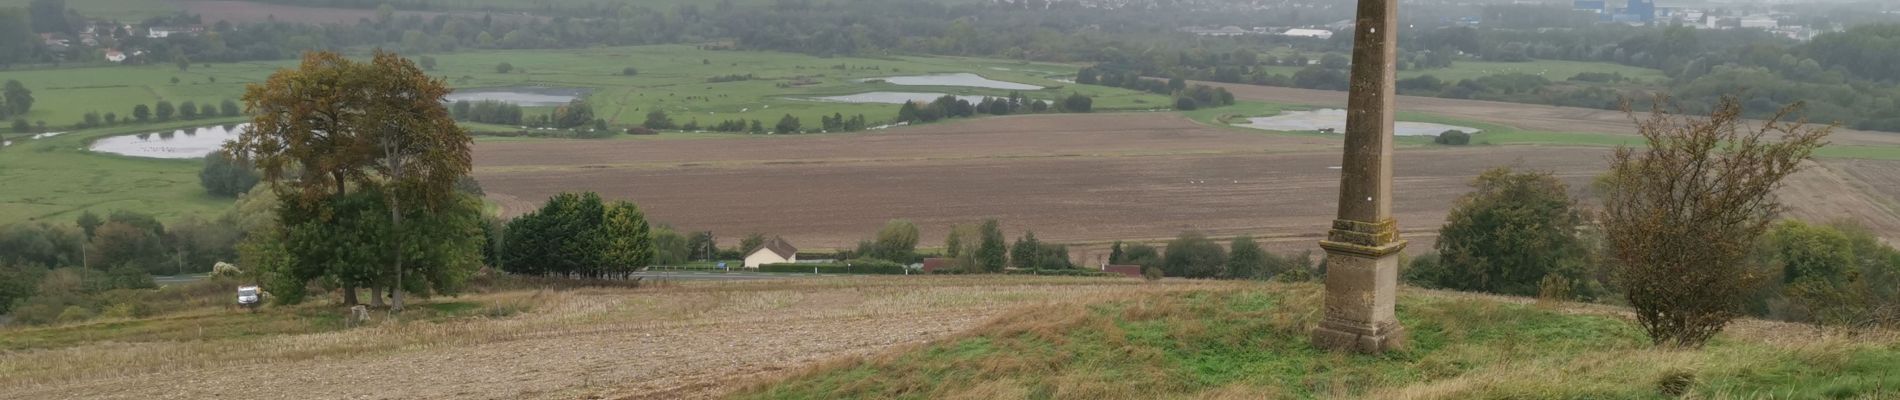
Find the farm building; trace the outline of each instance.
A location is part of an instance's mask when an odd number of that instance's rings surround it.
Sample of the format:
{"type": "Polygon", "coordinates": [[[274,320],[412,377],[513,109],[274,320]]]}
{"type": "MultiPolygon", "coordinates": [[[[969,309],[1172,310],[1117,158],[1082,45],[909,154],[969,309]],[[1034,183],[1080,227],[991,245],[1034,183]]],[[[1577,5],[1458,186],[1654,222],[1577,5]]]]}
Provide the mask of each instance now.
{"type": "Polygon", "coordinates": [[[939,270],[946,270],[952,267],[954,259],[948,258],[925,258],[922,266],[921,271],[926,274],[932,273],[939,270]]]}
{"type": "Polygon", "coordinates": [[[1104,265],[1101,271],[1124,275],[1130,277],[1134,277],[1138,278],[1143,277],[1142,272],[1142,267],[1139,265],[1104,265]]]}
{"type": "Polygon", "coordinates": [[[763,246],[745,255],[743,264],[747,268],[757,268],[762,265],[780,263],[792,263],[797,261],[797,249],[782,239],[775,237],[765,242],[763,246]]]}

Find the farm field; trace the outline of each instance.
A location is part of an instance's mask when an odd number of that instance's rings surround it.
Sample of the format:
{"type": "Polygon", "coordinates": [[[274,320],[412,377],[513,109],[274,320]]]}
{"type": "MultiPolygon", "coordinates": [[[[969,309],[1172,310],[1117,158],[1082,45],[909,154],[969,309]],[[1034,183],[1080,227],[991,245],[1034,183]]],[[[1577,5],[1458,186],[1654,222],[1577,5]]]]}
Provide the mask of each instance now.
{"type": "Polygon", "coordinates": [[[90,140],[101,137],[233,121],[237,119],[214,119],[187,122],[101,129],[63,134],[41,139],[28,139],[9,135],[14,144],[0,149],[0,179],[6,190],[0,190],[0,225],[37,220],[53,220],[67,224],[84,209],[104,214],[116,210],[134,210],[170,220],[191,216],[210,217],[230,207],[232,200],[213,197],[205,193],[197,175],[202,165],[201,160],[172,160],[130,157],[88,152],[83,149],[90,140]]]}
{"type": "MultiPolygon", "coordinates": [[[[817,101],[808,98],[879,91],[945,93],[1007,97],[1009,90],[944,86],[911,86],[859,81],[884,77],[949,73],[973,73],[989,79],[1041,86],[1046,89],[1020,91],[1031,98],[1051,100],[1077,92],[1095,97],[1095,109],[1126,110],[1166,108],[1168,97],[1116,88],[1065,84],[1051,78],[1073,77],[1076,66],[955,57],[825,58],[778,52],[701,50],[685,44],[564,50],[501,50],[434,54],[438,67],[430,74],[442,77],[457,89],[541,87],[568,88],[585,91],[598,116],[617,129],[637,125],[655,108],[664,109],[680,125],[696,120],[704,126],[731,119],[760,120],[769,126],[787,113],[801,119],[806,126],[817,126],[821,116],[863,114],[875,126],[896,117],[896,104],[863,104],[817,101]],[[708,84],[709,78],[749,75],[751,79],[708,84]],[[514,67],[510,73],[496,72],[502,62],[514,67]],[[621,74],[629,66],[639,71],[634,77],[621,74]]],[[[24,119],[44,121],[52,128],[71,126],[89,112],[112,112],[128,118],[136,105],[167,101],[216,102],[241,99],[246,84],[260,82],[278,69],[296,65],[296,60],[269,62],[194,64],[183,72],[172,64],[7,71],[6,78],[26,82],[38,102],[24,119]]],[[[529,114],[545,113],[552,107],[532,107],[529,114]]]]}
{"type": "MultiPolygon", "coordinates": [[[[1603,62],[1552,60],[1540,60],[1528,62],[1496,62],[1459,59],[1450,68],[1418,69],[1406,69],[1397,73],[1400,80],[1429,74],[1444,81],[1454,83],[1460,80],[1481,78],[1486,76],[1515,73],[1521,73],[1541,76],[1553,82],[1562,82],[1580,73],[1587,72],[1618,73],[1628,78],[1646,82],[1657,82],[1668,79],[1660,70],[1603,62]]],[[[1305,67],[1293,66],[1263,66],[1264,70],[1271,74],[1291,76],[1305,67]]],[[[1316,61],[1320,55],[1308,53],[1308,57],[1316,61]]],[[[1277,55],[1290,55],[1290,52],[1277,55]]]]}
{"type": "MultiPolygon", "coordinates": [[[[925,245],[941,243],[951,226],[997,217],[1012,236],[1033,229],[1043,241],[1075,243],[1077,263],[1094,263],[1109,240],[1164,240],[1184,230],[1199,230],[1214,236],[1257,235],[1274,251],[1308,250],[1333,218],[1337,182],[1338,138],[1307,134],[1279,134],[1200,125],[1179,114],[1042,115],[983,119],[884,132],[820,137],[622,142],[479,142],[475,175],[508,215],[526,212],[560,191],[593,190],[609,197],[635,200],[653,218],[687,231],[710,230],[729,240],[753,232],[781,235],[803,248],[841,248],[868,237],[886,220],[903,217],[921,225],[925,245]]],[[[1396,215],[1413,251],[1426,251],[1453,200],[1467,191],[1466,182],[1484,169],[1501,166],[1552,170],[1579,194],[1606,167],[1608,148],[1567,146],[1479,146],[1460,148],[1418,145],[1401,149],[1396,159],[1396,215]]],[[[1881,196],[1828,169],[1798,175],[1789,192],[1796,217],[1822,221],[1840,218],[1860,219],[1889,238],[1900,237],[1900,221],[1893,213],[1867,207],[1881,196]]]]}

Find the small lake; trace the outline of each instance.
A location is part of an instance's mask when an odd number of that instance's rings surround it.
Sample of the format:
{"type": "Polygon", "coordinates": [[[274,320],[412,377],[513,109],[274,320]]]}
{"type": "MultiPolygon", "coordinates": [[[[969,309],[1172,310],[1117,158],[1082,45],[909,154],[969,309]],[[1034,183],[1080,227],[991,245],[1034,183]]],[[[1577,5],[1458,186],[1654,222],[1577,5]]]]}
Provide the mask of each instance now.
{"type": "Polygon", "coordinates": [[[212,126],[161,132],[109,137],[96,140],[89,147],[90,151],[140,157],[178,159],[201,158],[219,149],[228,141],[237,137],[250,124],[238,124],[229,126],[212,126]]]}
{"type": "Polygon", "coordinates": [[[444,97],[444,101],[451,103],[462,101],[476,102],[481,101],[497,101],[525,107],[544,107],[564,105],[586,94],[586,90],[577,88],[541,87],[504,87],[502,88],[485,88],[459,89],[444,97]]]}
{"type": "MultiPolygon", "coordinates": [[[[1289,111],[1275,116],[1250,118],[1248,123],[1234,125],[1242,127],[1275,131],[1286,131],[1297,132],[1330,129],[1343,133],[1346,125],[1346,109],[1321,109],[1309,111],[1289,111]]],[[[1399,121],[1395,123],[1395,136],[1434,136],[1449,130],[1457,130],[1469,133],[1479,133],[1481,130],[1475,128],[1433,123],[1399,121]]]]}
{"type": "Polygon", "coordinates": [[[974,73],[953,73],[949,74],[939,74],[891,77],[862,79],[858,82],[883,81],[897,85],[916,86],[948,86],[971,87],[1011,90],[1039,90],[1044,87],[1033,85],[988,79],[974,73]]]}
{"type": "MultiPolygon", "coordinates": [[[[901,104],[912,101],[927,103],[946,95],[945,93],[910,92],[868,92],[855,94],[807,98],[811,100],[831,102],[884,104],[901,104]]],[[[980,102],[985,96],[972,96],[960,95],[956,98],[974,103],[980,102]]]]}

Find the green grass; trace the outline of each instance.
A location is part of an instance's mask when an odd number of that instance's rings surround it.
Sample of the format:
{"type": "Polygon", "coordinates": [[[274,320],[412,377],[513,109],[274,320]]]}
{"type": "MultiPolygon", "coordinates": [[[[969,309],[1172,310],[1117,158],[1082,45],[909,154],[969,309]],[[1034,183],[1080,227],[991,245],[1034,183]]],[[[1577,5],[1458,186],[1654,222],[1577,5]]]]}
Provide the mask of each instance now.
{"type": "Polygon", "coordinates": [[[129,157],[88,152],[83,149],[91,140],[101,137],[237,121],[232,119],[211,119],[196,121],[96,129],[69,133],[45,139],[25,140],[16,137],[14,145],[0,149],[0,182],[5,182],[5,190],[0,190],[0,225],[35,220],[68,221],[82,211],[89,210],[103,214],[115,210],[130,210],[153,214],[163,219],[170,220],[190,215],[209,216],[229,207],[234,200],[214,197],[205,193],[197,176],[202,164],[200,160],[171,160],[129,157]]]}
{"type": "MultiPolygon", "coordinates": [[[[520,86],[555,86],[587,89],[598,116],[617,128],[639,125],[653,108],[665,109],[680,124],[697,119],[703,126],[730,119],[759,120],[769,127],[787,113],[801,119],[805,126],[817,126],[821,116],[862,114],[873,123],[894,118],[898,105],[850,104],[802,100],[810,97],[879,91],[938,92],[966,95],[1007,96],[1010,91],[961,87],[907,86],[857,81],[866,78],[954,72],[976,73],[987,78],[1043,86],[1047,89],[1023,92],[1029,97],[1053,101],[1074,92],[1094,96],[1097,110],[1163,109],[1170,104],[1168,97],[1116,88],[1066,84],[1052,79],[1072,77],[1077,66],[957,57],[824,58],[788,53],[747,51],[707,51],[683,44],[583,49],[480,51],[433,55],[439,66],[432,73],[460,89],[520,86]],[[708,77],[753,74],[756,80],[707,84],[708,77]],[[516,70],[506,74],[494,71],[497,64],[507,62],[516,70]],[[638,68],[638,76],[621,76],[625,67],[638,68]],[[810,84],[782,87],[801,77],[810,84]]],[[[159,101],[213,103],[241,98],[245,84],[261,81],[277,70],[295,65],[295,60],[268,62],[198,64],[183,72],[172,65],[117,66],[9,71],[8,79],[19,79],[35,92],[36,106],[23,119],[45,122],[56,131],[80,121],[86,112],[112,112],[127,118],[135,106],[159,101]]],[[[505,131],[513,127],[471,125],[476,131],[505,131]]],[[[529,108],[530,115],[549,112],[550,107],[529,108]]]]}
{"type": "MultiPolygon", "coordinates": [[[[175,14],[181,10],[167,1],[149,0],[65,0],[65,6],[88,18],[95,19],[116,19],[128,23],[135,23],[146,18],[175,14]]],[[[32,0],[0,0],[0,8],[19,8],[23,10],[28,8],[32,0]]]]}
{"type": "MultiPolygon", "coordinates": [[[[1425,75],[1431,75],[1448,82],[1512,73],[1523,73],[1542,76],[1553,82],[1562,82],[1580,73],[1589,72],[1618,73],[1638,81],[1656,83],[1668,78],[1660,70],[1602,62],[1551,60],[1538,60],[1527,62],[1500,62],[1456,60],[1450,68],[1416,69],[1398,71],[1399,80],[1425,75]]],[[[1269,73],[1290,76],[1304,68],[1295,66],[1270,66],[1262,68],[1269,73]]],[[[1308,56],[1317,61],[1320,54],[1309,52],[1308,56]]]]}
{"type": "MultiPolygon", "coordinates": [[[[1512,126],[1447,117],[1426,113],[1400,111],[1395,118],[1400,121],[1435,123],[1476,128],[1482,132],[1472,136],[1472,145],[1532,145],[1610,147],[1624,146],[1639,147],[1646,145],[1639,136],[1586,132],[1555,132],[1523,130],[1512,126]]],[[[1272,116],[1285,111],[1308,110],[1315,108],[1310,106],[1242,101],[1233,106],[1184,112],[1186,116],[1200,123],[1253,132],[1265,132],[1272,134],[1331,137],[1340,137],[1339,135],[1314,132],[1272,132],[1234,126],[1249,117],[1272,116]]],[[[1815,156],[1819,158],[1844,158],[1855,159],[1900,160],[1900,147],[1856,145],[1830,145],[1816,151],[1815,156]]],[[[1397,138],[1397,144],[1412,147],[1439,146],[1432,143],[1432,137],[1409,136],[1397,138]]]]}
{"type": "Polygon", "coordinates": [[[835,362],[744,391],[737,397],[782,399],[867,398],[1489,398],[1664,399],[1656,384],[1665,375],[1680,372],[1695,377],[1689,391],[1707,398],[1793,394],[1795,398],[1879,397],[1900,394],[1900,375],[1889,373],[1900,366],[1900,343],[1816,339],[1799,345],[1778,345],[1755,339],[1724,336],[1703,350],[1654,350],[1632,322],[1617,317],[1577,314],[1490,299],[1428,293],[1403,293],[1397,310],[1409,333],[1409,348],[1384,355],[1348,355],[1312,348],[1307,335],[1319,319],[1320,289],[1317,285],[1271,285],[1252,289],[1144,295],[1089,305],[1050,305],[1014,313],[963,335],[867,358],[835,362]]]}

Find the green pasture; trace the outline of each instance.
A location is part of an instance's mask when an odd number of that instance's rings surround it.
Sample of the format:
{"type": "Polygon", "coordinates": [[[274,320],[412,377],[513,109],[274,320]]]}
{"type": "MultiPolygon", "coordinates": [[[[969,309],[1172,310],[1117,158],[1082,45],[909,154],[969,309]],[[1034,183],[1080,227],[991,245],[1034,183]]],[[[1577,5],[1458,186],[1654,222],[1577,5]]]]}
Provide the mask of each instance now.
{"type": "Polygon", "coordinates": [[[807,100],[814,97],[882,91],[944,93],[963,95],[1008,96],[1009,90],[962,87],[910,86],[859,81],[894,76],[963,72],[974,73],[990,79],[1043,86],[1043,90],[1021,91],[1028,97],[1053,101],[1072,92],[1094,96],[1097,110],[1166,108],[1167,97],[1114,88],[1067,84],[1052,79],[1071,77],[1077,67],[980,59],[936,57],[826,58],[784,53],[744,51],[707,51],[688,46],[668,45],[575,50],[499,51],[437,55],[437,73],[458,88],[497,88],[531,86],[587,88],[597,116],[617,127],[639,125],[654,108],[666,111],[678,124],[696,120],[704,126],[730,119],[759,120],[769,127],[786,114],[797,116],[805,126],[817,126],[820,116],[862,114],[874,124],[895,117],[898,104],[854,104],[807,100]],[[708,83],[709,77],[752,74],[752,80],[708,83]],[[496,66],[505,62],[515,67],[512,73],[496,73],[496,66]],[[637,76],[620,75],[628,66],[638,70],[637,76]]]}
{"type": "MultiPolygon", "coordinates": [[[[859,81],[894,76],[961,72],[978,74],[986,78],[1042,86],[1046,89],[1022,91],[1028,97],[1053,101],[1074,92],[1094,96],[1096,110],[1126,110],[1166,108],[1170,103],[1167,97],[1101,86],[1067,84],[1053,79],[1072,77],[1077,67],[1068,65],[947,57],[828,58],[775,52],[701,50],[692,46],[668,45],[585,49],[494,51],[436,54],[437,68],[431,72],[458,88],[557,87],[586,89],[598,116],[617,128],[639,125],[650,110],[663,109],[680,125],[696,120],[704,126],[730,119],[758,120],[768,127],[788,113],[810,128],[818,125],[821,116],[862,114],[875,124],[895,117],[897,104],[854,104],[806,100],[812,97],[879,91],[892,91],[1007,96],[1008,90],[961,87],[911,86],[859,81]],[[755,79],[708,84],[710,77],[751,74],[755,79]],[[509,74],[496,72],[502,62],[515,67],[509,74]],[[628,66],[640,71],[636,76],[621,75],[628,66]]],[[[57,131],[81,121],[86,112],[113,113],[127,119],[135,106],[159,101],[211,103],[240,99],[246,84],[261,81],[276,70],[295,65],[295,60],[268,62],[194,64],[182,72],[174,64],[6,71],[0,75],[25,82],[37,100],[34,110],[23,117],[30,121],[45,121],[51,130],[57,131]]],[[[548,106],[528,109],[529,114],[549,112],[548,106]]],[[[477,130],[508,130],[513,128],[486,126],[477,130]]]]}
{"type": "MultiPolygon", "coordinates": [[[[1424,75],[1431,75],[1447,82],[1479,78],[1486,76],[1514,73],[1540,75],[1554,82],[1561,82],[1584,72],[1618,73],[1626,77],[1646,82],[1657,82],[1668,78],[1660,70],[1602,62],[1551,60],[1539,60],[1527,62],[1495,62],[1458,59],[1449,68],[1415,69],[1398,71],[1399,80],[1424,75]]],[[[1296,66],[1269,66],[1264,68],[1268,73],[1291,76],[1304,68],[1296,66]]],[[[1307,57],[1317,61],[1322,53],[1306,53],[1307,57]]]]}
{"type": "Polygon", "coordinates": [[[6,190],[0,190],[0,225],[37,220],[67,222],[86,209],[102,214],[117,210],[131,210],[153,214],[163,219],[170,220],[192,215],[208,217],[229,207],[234,200],[206,195],[197,176],[203,164],[200,160],[172,160],[130,157],[87,152],[83,148],[92,140],[101,137],[233,122],[238,119],[208,119],[194,121],[94,129],[40,139],[7,136],[15,143],[0,150],[0,179],[6,190]]]}
{"type": "Polygon", "coordinates": [[[115,113],[122,119],[131,119],[135,105],[153,106],[159,101],[171,101],[175,107],[186,101],[216,105],[224,100],[240,101],[245,84],[261,81],[278,68],[289,63],[234,63],[194,64],[182,72],[175,64],[21,70],[0,72],[0,78],[21,81],[33,94],[35,102],[31,111],[22,117],[30,121],[45,121],[50,131],[64,131],[83,119],[86,112],[115,113]],[[178,84],[171,83],[172,78],[178,78],[178,84]]]}
{"type": "MultiPolygon", "coordinates": [[[[65,0],[67,7],[89,18],[106,19],[115,19],[128,23],[135,23],[146,18],[177,13],[181,10],[168,1],[160,0],[65,0]]],[[[33,0],[0,0],[0,8],[27,8],[33,0]]]]}
{"type": "MultiPolygon", "coordinates": [[[[1512,126],[1447,117],[1426,113],[1401,111],[1395,118],[1400,121],[1435,123],[1476,128],[1482,132],[1472,136],[1472,145],[1542,145],[1599,147],[1644,146],[1643,138],[1635,135],[1588,132],[1557,132],[1524,130],[1512,126]]],[[[1314,132],[1276,132],[1233,126],[1245,122],[1245,118],[1277,115],[1284,111],[1310,110],[1316,108],[1311,106],[1242,101],[1233,106],[1184,112],[1189,118],[1204,124],[1223,126],[1239,131],[1275,134],[1335,137],[1340,135],[1314,132]]],[[[1825,158],[1900,160],[1900,146],[1830,145],[1816,151],[1816,157],[1825,158]]],[[[1398,138],[1396,143],[1402,146],[1436,146],[1430,137],[1409,136],[1398,138]]]]}

